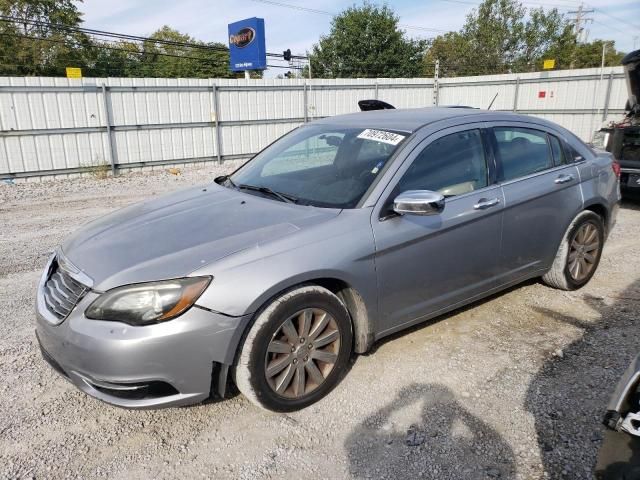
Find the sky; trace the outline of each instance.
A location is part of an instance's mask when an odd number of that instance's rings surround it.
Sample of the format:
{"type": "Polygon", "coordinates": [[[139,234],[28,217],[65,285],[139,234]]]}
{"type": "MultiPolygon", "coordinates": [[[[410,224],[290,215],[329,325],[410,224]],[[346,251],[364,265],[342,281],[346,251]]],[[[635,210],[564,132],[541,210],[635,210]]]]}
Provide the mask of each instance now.
{"type": "MultiPolygon", "coordinates": [[[[137,35],[146,36],[163,26],[167,25],[200,40],[227,43],[227,24],[244,18],[259,17],[265,20],[267,52],[279,53],[290,48],[294,54],[305,54],[321,36],[330,32],[331,16],[267,3],[262,0],[86,0],[79,7],[84,14],[84,27],[137,35]]],[[[444,30],[458,30],[463,24],[466,17],[481,0],[396,0],[386,2],[400,16],[400,23],[408,35],[417,38],[427,38],[439,34],[425,29],[444,30]]],[[[588,40],[600,39],[615,40],[617,49],[627,52],[640,47],[640,0],[590,0],[584,7],[596,9],[586,16],[594,20],[587,25],[589,32],[588,40]]],[[[277,3],[334,13],[339,12],[360,1],[324,0],[320,3],[298,0],[273,0],[277,3]]],[[[545,7],[550,8],[557,7],[561,13],[576,10],[579,2],[575,0],[521,0],[527,8],[545,7]]],[[[267,76],[274,76],[282,70],[272,69],[267,76]]]]}

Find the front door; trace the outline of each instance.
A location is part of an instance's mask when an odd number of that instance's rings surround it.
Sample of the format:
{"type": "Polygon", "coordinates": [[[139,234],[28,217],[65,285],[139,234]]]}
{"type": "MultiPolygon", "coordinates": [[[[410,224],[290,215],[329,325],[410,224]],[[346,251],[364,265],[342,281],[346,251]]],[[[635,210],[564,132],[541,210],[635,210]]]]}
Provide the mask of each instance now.
{"type": "Polygon", "coordinates": [[[429,137],[413,151],[397,173],[382,197],[383,203],[373,211],[372,220],[376,249],[376,267],[378,283],[380,318],[379,334],[389,333],[487,291],[495,284],[501,232],[501,219],[504,200],[499,186],[492,184],[482,130],[466,126],[447,129],[429,137]],[[430,216],[402,215],[388,215],[388,206],[396,195],[409,190],[430,190],[442,193],[447,198],[442,213],[430,216]]]}

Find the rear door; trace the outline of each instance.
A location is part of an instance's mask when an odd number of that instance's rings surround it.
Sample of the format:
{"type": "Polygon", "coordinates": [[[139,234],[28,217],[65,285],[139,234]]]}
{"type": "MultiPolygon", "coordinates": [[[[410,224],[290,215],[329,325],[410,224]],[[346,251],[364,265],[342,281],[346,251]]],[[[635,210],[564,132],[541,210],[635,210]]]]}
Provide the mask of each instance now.
{"type": "Polygon", "coordinates": [[[503,283],[508,283],[547,270],[554,259],[559,244],[574,214],[582,207],[582,196],[580,188],[580,176],[575,164],[568,162],[563,147],[563,141],[556,134],[536,125],[516,122],[493,126],[492,142],[497,164],[497,178],[501,186],[505,200],[503,231],[500,256],[500,261],[503,272],[503,283]]]}
{"type": "Polygon", "coordinates": [[[371,219],[376,245],[376,266],[381,324],[379,334],[389,333],[486,291],[495,285],[495,280],[501,233],[501,214],[503,202],[501,188],[493,183],[492,172],[489,168],[491,157],[487,153],[481,124],[445,129],[429,137],[412,152],[391,181],[374,211],[371,219]],[[389,206],[397,195],[408,190],[427,190],[438,191],[447,197],[444,211],[434,216],[399,215],[389,214],[389,206]]]}

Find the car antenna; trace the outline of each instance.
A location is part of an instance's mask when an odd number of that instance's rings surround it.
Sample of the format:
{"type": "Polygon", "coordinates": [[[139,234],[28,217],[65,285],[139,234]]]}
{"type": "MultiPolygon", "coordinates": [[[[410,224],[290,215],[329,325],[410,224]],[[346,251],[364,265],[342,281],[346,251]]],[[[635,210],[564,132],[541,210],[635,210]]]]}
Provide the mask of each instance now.
{"type": "Polygon", "coordinates": [[[487,109],[487,110],[491,110],[491,108],[497,97],[499,93],[498,91],[493,98],[487,109]]]}

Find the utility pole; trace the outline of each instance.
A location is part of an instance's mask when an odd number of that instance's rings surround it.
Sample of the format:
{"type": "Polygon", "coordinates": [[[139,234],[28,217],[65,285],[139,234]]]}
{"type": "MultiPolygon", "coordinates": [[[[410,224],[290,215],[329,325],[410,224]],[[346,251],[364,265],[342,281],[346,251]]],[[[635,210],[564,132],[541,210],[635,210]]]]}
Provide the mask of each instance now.
{"type": "MultiPolygon", "coordinates": [[[[575,17],[568,19],[574,23],[574,32],[576,36],[576,43],[585,43],[587,40],[589,31],[585,28],[588,22],[593,22],[593,18],[585,16],[588,14],[594,13],[594,9],[584,9],[584,3],[580,2],[577,10],[567,12],[570,14],[575,16],[575,17]]],[[[575,65],[577,46],[575,46],[571,60],[570,67],[572,70],[575,65]]]]}
{"type": "Polygon", "coordinates": [[[574,24],[574,30],[578,43],[585,43],[588,38],[589,32],[586,28],[586,26],[589,22],[593,22],[593,18],[587,17],[588,14],[594,13],[594,9],[584,9],[584,3],[580,3],[577,10],[573,11],[569,11],[568,13],[576,16],[570,19],[574,24]]]}

